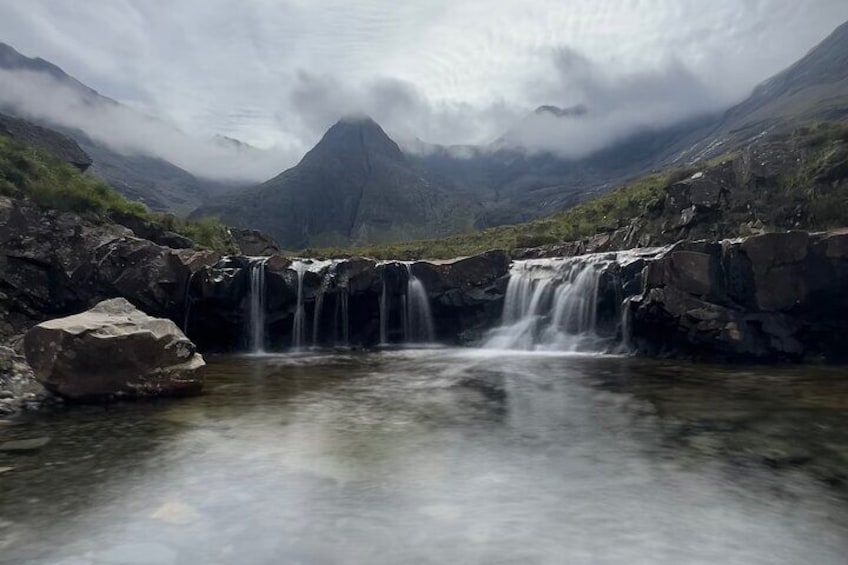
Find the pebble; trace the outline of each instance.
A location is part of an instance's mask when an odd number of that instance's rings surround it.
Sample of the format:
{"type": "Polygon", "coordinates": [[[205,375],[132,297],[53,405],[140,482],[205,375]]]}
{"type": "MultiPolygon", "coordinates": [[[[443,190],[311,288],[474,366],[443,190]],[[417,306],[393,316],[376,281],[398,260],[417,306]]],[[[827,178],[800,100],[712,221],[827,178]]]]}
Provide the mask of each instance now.
{"type": "Polygon", "coordinates": [[[9,441],[0,444],[0,452],[24,452],[37,450],[43,447],[49,443],[50,439],[49,437],[38,437],[29,439],[9,441]]]}
{"type": "Polygon", "coordinates": [[[200,516],[198,512],[192,507],[184,503],[177,501],[171,501],[165,503],[156,510],[151,516],[151,518],[175,525],[187,525],[197,520],[200,516]]]}

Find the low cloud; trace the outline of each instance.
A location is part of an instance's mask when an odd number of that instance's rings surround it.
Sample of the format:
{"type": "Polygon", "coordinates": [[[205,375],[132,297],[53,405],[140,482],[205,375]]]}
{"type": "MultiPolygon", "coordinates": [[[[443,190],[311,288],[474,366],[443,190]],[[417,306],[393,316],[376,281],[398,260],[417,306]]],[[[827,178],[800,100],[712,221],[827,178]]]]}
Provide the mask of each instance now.
{"type": "Polygon", "coordinates": [[[227,181],[262,181],[274,176],[297,159],[302,151],[301,145],[264,150],[220,138],[205,139],[192,136],[165,122],[91,93],[67,82],[39,72],[0,70],[0,107],[10,107],[20,115],[59,126],[80,130],[93,140],[125,155],[139,154],[164,159],[199,177],[227,181]]]}
{"type": "Polygon", "coordinates": [[[551,73],[528,87],[528,97],[564,108],[582,108],[576,115],[556,116],[554,112],[529,113],[499,140],[497,146],[523,148],[529,151],[547,151],[566,157],[580,157],[603,148],[618,140],[642,130],[660,128],[678,123],[686,119],[719,111],[726,107],[727,99],[700,80],[680,62],[671,60],[652,69],[613,75],[599,64],[573,49],[561,48],[551,56],[551,73]]]}
{"type": "Polygon", "coordinates": [[[449,145],[457,140],[471,140],[475,143],[487,143],[511,126],[523,115],[524,110],[504,103],[491,104],[481,108],[459,102],[430,102],[410,83],[390,78],[377,79],[358,86],[348,85],[329,75],[318,75],[302,71],[298,75],[290,94],[288,115],[295,117],[295,124],[288,124],[296,128],[295,135],[303,137],[319,135],[339,119],[348,116],[371,116],[405,149],[422,148],[421,141],[449,145]]]}

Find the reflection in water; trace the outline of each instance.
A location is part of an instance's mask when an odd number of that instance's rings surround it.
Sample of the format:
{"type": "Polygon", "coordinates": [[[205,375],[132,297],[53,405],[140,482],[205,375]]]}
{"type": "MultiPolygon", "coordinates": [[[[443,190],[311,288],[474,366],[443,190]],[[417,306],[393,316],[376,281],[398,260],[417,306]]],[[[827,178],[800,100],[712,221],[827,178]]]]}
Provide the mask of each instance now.
{"type": "Polygon", "coordinates": [[[193,399],[108,407],[81,407],[33,415],[0,429],[0,440],[48,436],[52,441],[38,452],[0,455],[0,467],[15,467],[0,476],[0,563],[628,563],[790,563],[843,564],[848,546],[848,498],[843,476],[848,462],[848,385],[835,370],[796,368],[763,371],[681,366],[626,358],[441,350],[219,359],[209,366],[207,395],[193,399]]]}

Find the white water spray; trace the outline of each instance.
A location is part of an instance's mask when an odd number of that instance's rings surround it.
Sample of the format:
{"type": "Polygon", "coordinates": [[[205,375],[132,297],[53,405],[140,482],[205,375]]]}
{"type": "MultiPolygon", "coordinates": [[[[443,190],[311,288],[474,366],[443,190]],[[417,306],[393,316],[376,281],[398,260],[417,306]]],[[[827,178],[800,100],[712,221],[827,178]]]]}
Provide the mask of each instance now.
{"type": "Polygon", "coordinates": [[[405,264],[408,275],[407,290],[403,305],[405,341],[409,343],[433,343],[435,339],[435,332],[433,319],[429,303],[429,297],[422,282],[412,274],[411,265],[405,264]]]}
{"type": "Polygon", "coordinates": [[[305,341],[305,311],[303,285],[304,275],[308,269],[307,264],[302,261],[293,261],[291,268],[297,273],[297,297],[296,308],[292,326],[292,345],[294,349],[300,349],[303,345],[305,341]]]}
{"type": "Polygon", "coordinates": [[[603,271],[618,261],[618,254],[599,254],[567,258],[516,261],[512,266],[503,310],[502,325],[491,333],[485,347],[501,349],[573,351],[578,352],[596,352],[608,349],[609,339],[597,334],[599,282],[603,271]]]}
{"type": "Polygon", "coordinates": [[[265,349],[265,304],[266,300],[265,269],[268,257],[257,257],[255,258],[250,258],[250,303],[251,351],[254,353],[264,353],[265,349]]]}

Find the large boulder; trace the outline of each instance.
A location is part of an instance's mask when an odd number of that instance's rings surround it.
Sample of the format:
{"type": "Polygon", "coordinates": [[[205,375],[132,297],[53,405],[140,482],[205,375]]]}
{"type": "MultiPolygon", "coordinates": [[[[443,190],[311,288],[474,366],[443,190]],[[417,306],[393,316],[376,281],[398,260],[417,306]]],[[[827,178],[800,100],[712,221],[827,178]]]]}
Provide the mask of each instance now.
{"type": "Polygon", "coordinates": [[[84,313],[40,323],[26,334],[24,341],[25,354],[38,379],[49,391],[71,400],[99,400],[115,398],[197,394],[203,386],[203,378],[197,370],[205,364],[195,346],[171,320],[147,316],[122,297],[102,302],[84,313]]]}

